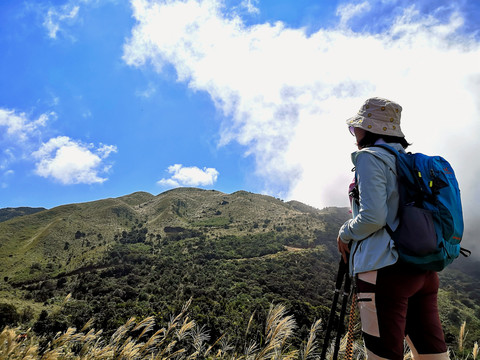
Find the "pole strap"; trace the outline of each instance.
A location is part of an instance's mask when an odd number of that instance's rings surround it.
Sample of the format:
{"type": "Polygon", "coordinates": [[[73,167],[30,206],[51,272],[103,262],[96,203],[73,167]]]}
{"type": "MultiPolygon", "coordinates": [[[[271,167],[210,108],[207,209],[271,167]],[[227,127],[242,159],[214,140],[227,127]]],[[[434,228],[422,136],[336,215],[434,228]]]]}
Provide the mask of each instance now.
{"type": "Polygon", "coordinates": [[[351,307],[350,309],[349,320],[348,329],[347,342],[345,354],[345,360],[351,360],[353,357],[353,349],[354,333],[354,329],[356,321],[356,304],[357,296],[355,292],[355,290],[352,295],[351,307]]]}

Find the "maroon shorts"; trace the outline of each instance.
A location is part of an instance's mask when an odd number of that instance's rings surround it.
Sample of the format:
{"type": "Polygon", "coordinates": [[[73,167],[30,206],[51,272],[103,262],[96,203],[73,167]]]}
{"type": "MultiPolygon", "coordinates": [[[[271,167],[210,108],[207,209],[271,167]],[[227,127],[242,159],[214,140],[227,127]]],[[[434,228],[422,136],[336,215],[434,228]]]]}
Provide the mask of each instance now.
{"type": "Polygon", "coordinates": [[[395,360],[404,360],[404,339],[406,338],[414,355],[417,355],[416,360],[426,354],[431,359],[448,359],[447,348],[444,340],[444,336],[438,313],[437,297],[439,282],[437,273],[432,271],[420,271],[412,269],[404,265],[395,264],[391,266],[374,271],[358,274],[356,281],[356,290],[362,325],[362,330],[365,344],[370,358],[383,358],[395,360]]]}

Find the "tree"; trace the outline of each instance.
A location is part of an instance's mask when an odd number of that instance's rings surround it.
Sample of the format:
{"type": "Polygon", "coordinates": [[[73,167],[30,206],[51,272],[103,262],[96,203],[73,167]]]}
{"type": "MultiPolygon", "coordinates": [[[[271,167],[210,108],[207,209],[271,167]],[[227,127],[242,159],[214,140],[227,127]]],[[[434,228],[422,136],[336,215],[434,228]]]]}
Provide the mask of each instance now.
{"type": "Polygon", "coordinates": [[[10,325],[14,325],[18,322],[20,317],[15,306],[11,304],[4,303],[0,303],[0,330],[4,328],[5,326],[10,325]]]}

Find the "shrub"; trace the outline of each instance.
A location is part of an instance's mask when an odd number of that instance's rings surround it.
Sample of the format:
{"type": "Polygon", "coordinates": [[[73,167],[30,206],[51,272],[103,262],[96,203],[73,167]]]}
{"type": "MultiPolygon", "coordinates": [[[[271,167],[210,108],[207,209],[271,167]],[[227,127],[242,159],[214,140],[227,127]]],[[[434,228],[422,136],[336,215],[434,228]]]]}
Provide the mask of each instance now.
{"type": "Polygon", "coordinates": [[[20,316],[17,312],[17,310],[15,306],[11,304],[5,303],[0,303],[0,329],[3,329],[5,326],[10,325],[16,325],[20,318],[20,316]]]}

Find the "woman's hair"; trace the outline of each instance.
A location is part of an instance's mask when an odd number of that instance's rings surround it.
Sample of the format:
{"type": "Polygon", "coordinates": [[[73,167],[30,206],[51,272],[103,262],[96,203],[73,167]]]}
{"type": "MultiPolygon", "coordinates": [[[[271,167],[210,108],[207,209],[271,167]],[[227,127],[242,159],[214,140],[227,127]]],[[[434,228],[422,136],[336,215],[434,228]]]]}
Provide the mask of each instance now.
{"type": "Polygon", "coordinates": [[[377,140],[382,139],[387,143],[398,143],[402,145],[404,149],[408,149],[406,148],[411,144],[406,141],[405,137],[400,137],[384,135],[374,133],[367,131],[365,131],[365,136],[356,144],[361,148],[362,148],[374,145],[377,140]]]}

